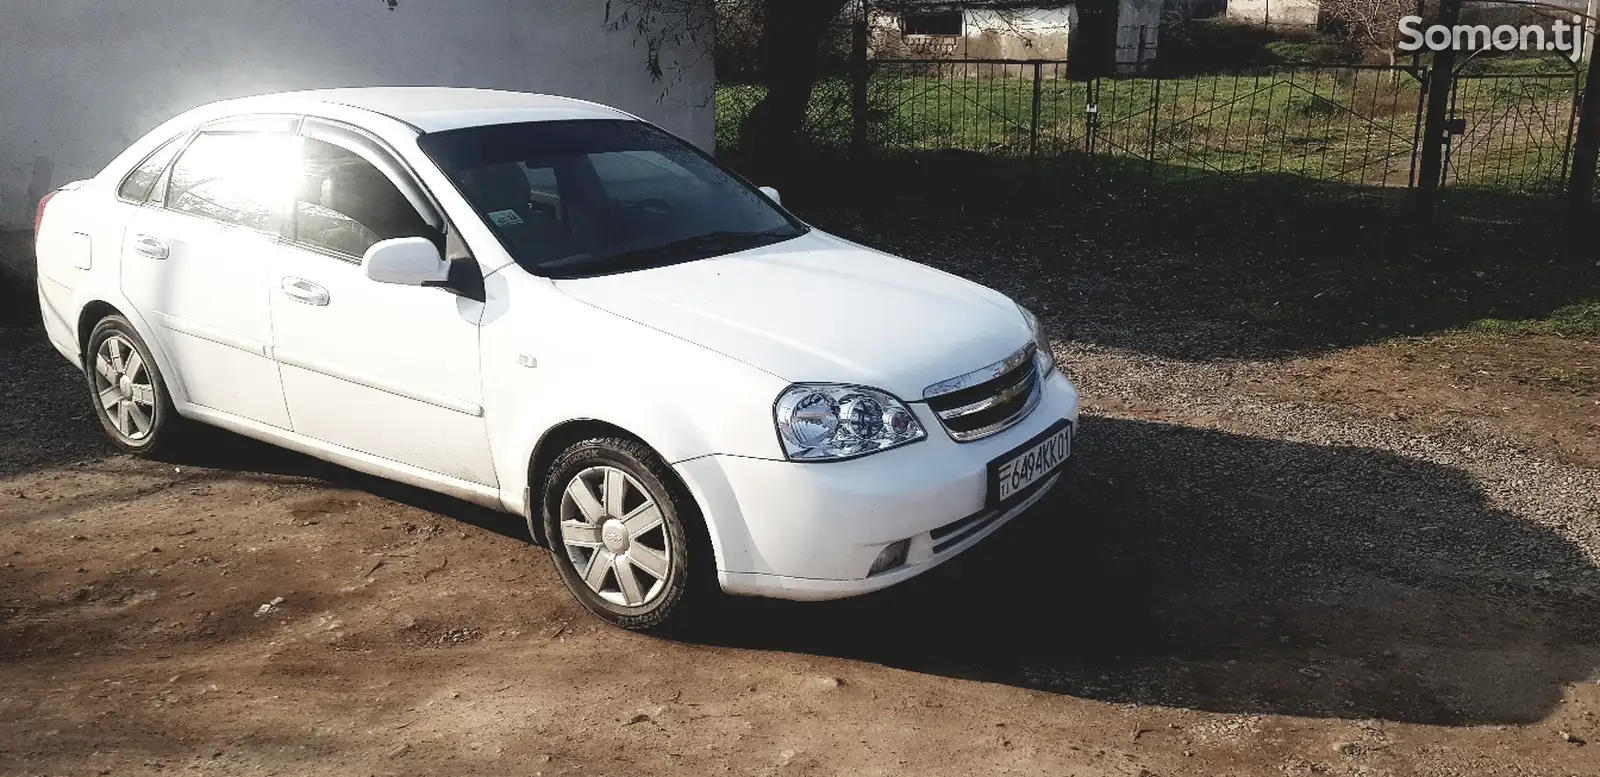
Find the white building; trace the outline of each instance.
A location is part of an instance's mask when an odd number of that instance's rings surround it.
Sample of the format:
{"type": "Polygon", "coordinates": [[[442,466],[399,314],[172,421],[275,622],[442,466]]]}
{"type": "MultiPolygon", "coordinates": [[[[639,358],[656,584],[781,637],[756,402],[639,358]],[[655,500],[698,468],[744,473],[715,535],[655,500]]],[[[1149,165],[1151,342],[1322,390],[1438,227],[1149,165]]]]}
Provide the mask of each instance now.
{"type": "Polygon", "coordinates": [[[1067,58],[1070,34],[1076,23],[1075,6],[1069,2],[1052,3],[1043,0],[1032,6],[988,0],[879,0],[871,15],[873,55],[879,58],[1062,60],[1067,58]]]}
{"type": "Polygon", "coordinates": [[[1226,8],[1226,18],[1234,22],[1281,28],[1313,28],[1318,24],[1320,13],[1320,0],[1228,0],[1226,8]]]}
{"type": "MultiPolygon", "coordinates": [[[[880,58],[979,60],[1068,60],[1070,39],[1079,22],[1075,3],[1068,0],[876,0],[871,17],[873,56],[880,58]]],[[[1119,70],[1132,70],[1155,60],[1163,0],[1119,0],[1117,13],[1116,60],[1119,70]]]]}
{"type": "Polygon", "coordinates": [[[178,112],[210,101],[261,92],[339,86],[386,85],[450,85],[543,92],[603,102],[633,112],[709,149],[714,135],[712,58],[669,49],[662,57],[668,71],[660,82],[647,72],[646,51],[632,26],[613,30],[605,18],[605,3],[594,0],[396,0],[337,0],[0,0],[0,228],[31,227],[33,205],[42,193],[64,182],[93,175],[134,139],[178,112]]]}

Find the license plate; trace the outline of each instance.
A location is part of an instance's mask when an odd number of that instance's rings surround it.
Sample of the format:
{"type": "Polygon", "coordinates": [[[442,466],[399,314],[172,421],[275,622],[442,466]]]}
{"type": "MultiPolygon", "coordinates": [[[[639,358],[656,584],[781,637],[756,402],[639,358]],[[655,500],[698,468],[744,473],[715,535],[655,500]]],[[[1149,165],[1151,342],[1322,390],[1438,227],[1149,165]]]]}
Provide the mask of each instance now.
{"type": "Polygon", "coordinates": [[[989,505],[1003,504],[1032,485],[1046,479],[1069,459],[1073,429],[1071,421],[1064,421],[989,464],[989,505]]]}

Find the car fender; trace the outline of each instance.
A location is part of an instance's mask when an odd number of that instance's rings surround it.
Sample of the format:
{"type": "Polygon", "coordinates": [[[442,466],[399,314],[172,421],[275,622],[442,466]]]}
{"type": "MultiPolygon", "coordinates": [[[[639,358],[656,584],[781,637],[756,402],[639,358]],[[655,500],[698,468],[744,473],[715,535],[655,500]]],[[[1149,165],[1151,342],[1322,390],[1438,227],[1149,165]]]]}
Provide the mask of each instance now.
{"type": "MultiPolygon", "coordinates": [[[[772,416],[772,403],[788,384],[785,380],[718,353],[624,319],[565,296],[550,283],[517,270],[496,273],[486,280],[488,301],[480,340],[486,426],[506,509],[532,517],[538,486],[530,475],[535,456],[552,431],[572,422],[598,422],[615,427],[647,444],[669,464],[716,454],[782,459],[772,416]]],[[[710,526],[714,548],[721,546],[716,526],[710,526]]]]}
{"type": "MultiPolygon", "coordinates": [[[[109,278],[106,273],[95,272],[89,275],[74,293],[74,306],[75,316],[72,323],[76,343],[81,343],[96,322],[83,322],[85,327],[79,328],[79,322],[85,309],[97,303],[108,305],[129,322],[151,353],[175,406],[181,414],[188,405],[188,396],[179,373],[174,369],[152,326],[130,301],[121,294],[115,273],[109,278]]],[[[87,364],[80,364],[80,369],[88,369],[87,364]]]]}

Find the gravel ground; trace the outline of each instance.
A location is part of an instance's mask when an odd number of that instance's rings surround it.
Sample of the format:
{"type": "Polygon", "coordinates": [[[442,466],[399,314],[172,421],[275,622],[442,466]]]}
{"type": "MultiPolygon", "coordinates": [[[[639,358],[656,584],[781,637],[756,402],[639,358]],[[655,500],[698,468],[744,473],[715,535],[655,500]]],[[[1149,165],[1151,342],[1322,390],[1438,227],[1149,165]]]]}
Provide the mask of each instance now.
{"type": "Polygon", "coordinates": [[[1349,331],[1319,339],[1293,328],[1256,292],[1169,257],[1107,254],[1041,226],[1032,251],[1001,251],[914,224],[877,236],[843,222],[840,230],[998,287],[1042,311],[1087,404],[1073,485],[960,560],[890,593],[824,605],[730,601],[727,618],[685,643],[637,637],[594,626],[569,600],[545,561],[511,520],[220,434],[183,460],[151,463],[110,455],[85,407],[77,378],[30,327],[0,329],[0,558],[0,774],[147,773],[194,768],[220,774],[489,773],[1275,775],[1597,775],[1600,683],[1600,471],[1590,465],[1595,399],[1515,380],[1529,353],[1594,365],[1596,345],[1561,341],[1473,344],[1474,369],[1460,376],[1406,366],[1460,361],[1456,343],[1367,344],[1349,331]],[[1402,383],[1433,391],[1422,402],[1397,400],[1402,383]]]}

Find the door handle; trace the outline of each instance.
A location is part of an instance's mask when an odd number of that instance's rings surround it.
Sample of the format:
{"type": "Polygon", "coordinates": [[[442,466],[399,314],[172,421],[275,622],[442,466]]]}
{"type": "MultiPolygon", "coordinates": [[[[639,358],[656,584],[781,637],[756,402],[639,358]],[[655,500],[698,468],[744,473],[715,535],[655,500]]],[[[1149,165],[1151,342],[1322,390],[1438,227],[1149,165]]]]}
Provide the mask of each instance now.
{"type": "Polygon", "coordinates": [[[327,306],[331,300],[328,290],[319,285],[303,279],[292,277],[285,277],[282,281],[281,290],[288,296],[296,301],[315,306],[327,306]]]}
{"type": "Polygon", "coordinates": [[[167,259],[170,255],[170,249],[165,242],[155,237],[144,234],[134,236],[133,248],[136,253],[142,256],[158,260],[167,259]]]}

